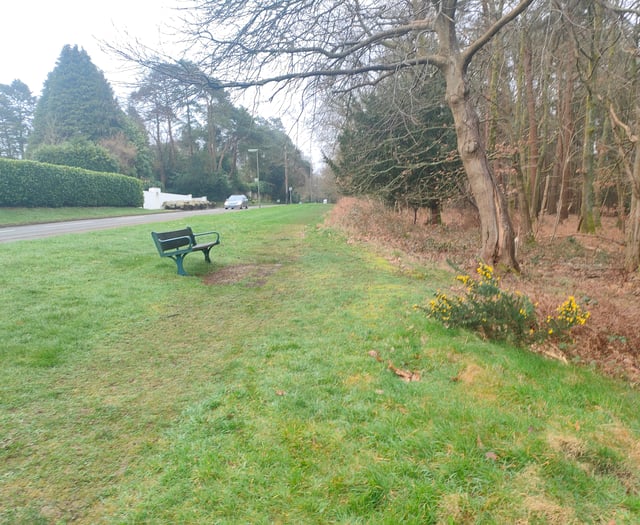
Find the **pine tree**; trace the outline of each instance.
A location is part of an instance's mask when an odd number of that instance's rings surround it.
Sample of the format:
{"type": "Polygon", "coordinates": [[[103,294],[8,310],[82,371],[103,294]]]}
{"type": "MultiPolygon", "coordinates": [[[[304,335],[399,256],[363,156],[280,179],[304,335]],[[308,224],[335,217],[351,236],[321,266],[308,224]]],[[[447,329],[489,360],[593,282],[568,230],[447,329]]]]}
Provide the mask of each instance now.
{"type": "MultiPolygon", "coordinates": [[[[135,123],[120,107],[109,84],[103,74],[92,62],[85,50],[68,44],[62,50],[55,67],[49,74],[44,85],[42,95],[37,104],[33,121],[33,130],[29,138],[27,154],[30,158],[37,157],[38,148],[45,146],[68,150],[70,146],[85,142],[106,149],[118,163],[118,171],[139,178],[150,178],[149,148],[146,140],[135,123]]],[[[84,159],[83,164],[91,164],[91,159],[84,159]]]]}
{"type": "Polygon", "coordinates": [[[113,92],[103,74],[93,63],[84,49],[67,45],[62,50],[55,67],[48,75],[34,116],[33,129],[29,144],[30,151],[42,144],[56,144],[68,141],[73,138],[81,138],[94,142],[110,137],[122,130],[124,114],[118,105],[113,92]]]}

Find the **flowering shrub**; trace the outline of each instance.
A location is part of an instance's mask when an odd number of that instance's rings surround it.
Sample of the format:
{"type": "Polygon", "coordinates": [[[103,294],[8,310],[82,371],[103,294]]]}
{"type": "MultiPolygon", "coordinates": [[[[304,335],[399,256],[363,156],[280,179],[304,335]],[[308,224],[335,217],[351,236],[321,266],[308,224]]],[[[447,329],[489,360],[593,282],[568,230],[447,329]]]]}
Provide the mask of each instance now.
{"type": "Polygon", "coordinates": [[[573,326],[583,326],[590,317],[589,312],[582,309],[576,302],[574,296],[570,296],[565,302],[557,308],[557,317],[548,316],[546,320],[546,331],[549,336],[561,337],[569,332],[573,326]]]}
{"type": "Polygon", "coordinates": [[[576,302],[574,297],[569,297],[557,310],[557,317],[549,316],[543,324],[538,321],[534,304],[526,295],[500,290],[499,279],[491,266],[480,263],[476,271],[478,275],[476,279],[466,275],[460,275],[455,278],[466,288],[463,295],[450,297],[440,291],[429,303],[426,310],[428,316],[440,321],[447,326],[458,327],[474,330],[491,339],[507,340],[517,344],[531,343],[552,337],[561,340],[567,339],[572,327],[585,324],[589,317],[589,312],[585,312],[576,302]]]}

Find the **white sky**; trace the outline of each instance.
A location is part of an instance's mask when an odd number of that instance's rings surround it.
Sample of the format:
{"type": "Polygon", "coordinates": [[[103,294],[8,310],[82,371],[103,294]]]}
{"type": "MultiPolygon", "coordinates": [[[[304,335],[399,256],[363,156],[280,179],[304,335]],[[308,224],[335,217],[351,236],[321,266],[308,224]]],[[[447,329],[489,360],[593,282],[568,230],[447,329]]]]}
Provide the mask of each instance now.
{"type": "MultiPolygon", "coordinates": [[[[152,49],[165,50],[170,43],[171,28],[179,26],[176,8],[181,4],[179,0],[4,0],[0,14],[0,84],[9,84],[17,78],[25,83],[34,95],[39,96],[48,74],[54,69],[62,48],[66,45],[77,45],[87,52],[93,64],[101,70],[121,101],[125,100],[131,90],[126,83],[135,80],[135,72],[126,64],[109,52],[102,49],[102,42],[114,44],[136,40],[152,49]]],[[[288,131],[291,137],[308,156],[310,151],[310,140],[306,131],[294,124],[288,131]]],[[[263,106],[256,108],[249,103],[242,104],[251,112],[267,118],[274,114],[272,109],[263,106]]],[[[309,156],[317,158],[317,151],[309,156]]]]}
{"type": "Polygon", "coordinates": [[[116,93],[121,94],[123,89],[121,83],[131,74],[126,66],[114,56],[102,50],[100,42],[118,43],[127,39],[126,33],[152,48],[159,47],[162,40],[160,26],[169,25],[176,14],[173,8],[178,5],[177,0],[108,0],[99,2],[88,0],[4,0],[0,18],[0,84],[10,84],[14,79],[19,79],[29,86],[33,94],[39,96],[44,82],[49,72],[53,70],[64,45],[77,45],[87,52],[95,66],[102,70],[116,93]]]}

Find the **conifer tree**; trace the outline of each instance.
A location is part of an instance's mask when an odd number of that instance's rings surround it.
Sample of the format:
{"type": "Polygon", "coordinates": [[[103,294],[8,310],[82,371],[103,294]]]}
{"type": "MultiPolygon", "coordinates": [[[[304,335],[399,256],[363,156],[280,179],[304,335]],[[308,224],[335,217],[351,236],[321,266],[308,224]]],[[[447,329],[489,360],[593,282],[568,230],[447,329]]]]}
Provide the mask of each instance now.
{"type": "Polygon", "coordinates": [[[94,142],[110,137],[123,129],[124,114],[115,99],[113,91],[102,73],[92,62],[85,50],[74,46],[66,45],[62,50],[55,67],[49,74],[44,85],[42,95],[36,107],[29,149],[32,150],[42,144],[56,144],[68,141],[73,138],[81,138],[94,142]]]}
{"type": "MultiPolygon", "coordinates": [[[[44,85],[42,95],[37,104],[33,120],[33,130],[29,139],[27,155],[36,159],[38,148],[45,146],[68,150],[70,144],[87,143],[106,149],[117,162],[119,172],[140,178],[151,178],[148,144],[136,124],[120,107],[109,84],[103,74],[92,62],[86,51],[76,46],[66,45],[62,50],[55,67],[49,74],[44,85]]],[[[93,165],[92,159],[85,159],[81,165],[93,165]]]]}
{"type": "Polygon", "coordinates": [[[30,132],[36,101],[27,85],[16,79],[10,85],[0,84],[0,156],[9,158],[20,159],[24,157],[26,143],[30,132]]]}

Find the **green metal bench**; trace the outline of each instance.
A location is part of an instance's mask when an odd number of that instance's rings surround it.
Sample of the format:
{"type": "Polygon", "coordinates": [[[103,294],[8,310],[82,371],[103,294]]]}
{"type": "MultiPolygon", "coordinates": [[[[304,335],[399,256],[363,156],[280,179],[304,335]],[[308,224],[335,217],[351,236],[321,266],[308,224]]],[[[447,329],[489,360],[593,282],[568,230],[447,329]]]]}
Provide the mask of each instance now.
{"type": "Polygon", "coordinates": [[[190,253],[197,251],[203,252],[206,262],[211,263],[209,253],[212,247],[220,244],[220,237],[219,233],[214,231],[194,234],[190,226],[180,230],[164,232],[151,232],[152,237],[159,254],[162,257],[170,257],[176,262],[178,275],[188,275],[184,269],[183,264],[184,258],[190,253]],[[202,243],[197,241],[197,237],[203,237],[206,236],[213,236],[211,242],[202,243]]]}

